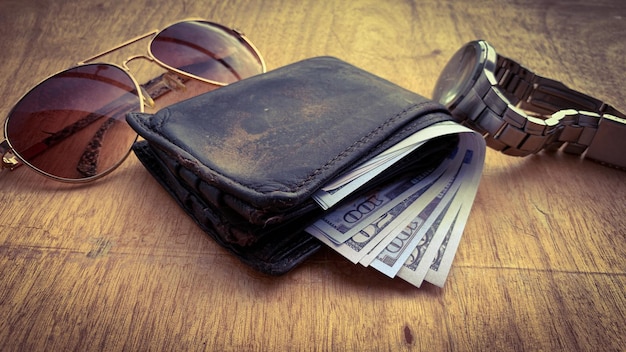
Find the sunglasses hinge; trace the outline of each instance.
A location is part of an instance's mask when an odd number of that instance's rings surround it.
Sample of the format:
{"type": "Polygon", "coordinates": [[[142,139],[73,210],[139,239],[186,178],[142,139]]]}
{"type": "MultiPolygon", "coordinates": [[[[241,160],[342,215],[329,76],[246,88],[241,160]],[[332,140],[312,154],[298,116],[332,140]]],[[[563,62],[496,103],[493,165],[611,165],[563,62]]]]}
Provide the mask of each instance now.
{"type": "Polygon", "coordinates": [[[2,169],[7,168],[10,170],[14,170],[16,168],[21,165],[21,164],[17,158],[13,153],[6,140],[0,143],[0,152],[2,155],[2,162],[1,167],[2,169]]]}

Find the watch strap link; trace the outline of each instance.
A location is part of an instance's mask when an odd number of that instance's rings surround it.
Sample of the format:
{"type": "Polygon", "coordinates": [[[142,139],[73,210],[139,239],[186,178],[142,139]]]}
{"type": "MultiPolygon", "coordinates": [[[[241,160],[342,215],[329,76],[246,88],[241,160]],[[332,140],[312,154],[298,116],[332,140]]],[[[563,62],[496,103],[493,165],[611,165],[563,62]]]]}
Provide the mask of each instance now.
{"type": "Polygon", "coordinates": [[[544,150],[556,150],[562,147],[564,152],[579,155],[586,151],[585,157],[619,168],[626,168],[626,116],[612,107],[599,100],[569,88],[560,82],[537,75],[518,63],[508,58],[498,55],[493,75],[486,69],[482,71],[473,88],[455,109],[463,115],[465,124],[484,134],[488,146],[509,155],[524,156],[544,150]]]}

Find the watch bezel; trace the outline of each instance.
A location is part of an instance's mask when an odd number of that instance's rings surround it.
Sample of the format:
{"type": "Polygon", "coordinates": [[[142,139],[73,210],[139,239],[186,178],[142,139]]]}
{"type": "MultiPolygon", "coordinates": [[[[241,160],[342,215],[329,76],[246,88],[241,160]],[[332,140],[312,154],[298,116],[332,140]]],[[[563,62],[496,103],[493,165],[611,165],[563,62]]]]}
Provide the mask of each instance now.
{"type": "Polygon", "coordinates": [[[458,50],[450,59],[442,71],[433,91],[433,100],[440,102],[450,110],[454,110],[458,105],[469,93],[476,84],[482,74],[485,74],[487,81],[492,85],[496,85],[495,71],[497,58],[495,49],[489,45],[485,40],[476,40],[466,44],[458,50]],[[443,92],[450,92],[442,88],[444,79],[447,79],[446,72],[451,70],[452,65],[459,65],[454,61],[471,47],[475,55],[474,62],[469,74],[462,83],[456,85],[457,91],[453,98],[448,101],[442,101],[443,92]]]}

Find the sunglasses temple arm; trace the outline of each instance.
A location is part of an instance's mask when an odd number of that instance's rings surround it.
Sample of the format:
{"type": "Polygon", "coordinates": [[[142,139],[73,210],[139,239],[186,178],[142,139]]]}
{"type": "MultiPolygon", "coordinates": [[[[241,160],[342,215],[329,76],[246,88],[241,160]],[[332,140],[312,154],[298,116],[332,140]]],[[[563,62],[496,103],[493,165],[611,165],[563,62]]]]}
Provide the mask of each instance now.
{"type": "Polygon", "coordinates": [[[97,166],[103,139],[106,132],[116,121],[114,118],[108,118],[100,127],[88,144],[80,158],[77,167],[77,171],[87,177],[95,176],[97,173],[97,166]]]}
{"type": "Polygon", "coordinates": [[[144,101],[148,106],[153,107],[157,104],[153,102],[173,90],[180,90],[184,91],[186,88],[185,83],[190,79],[173,72],[169,71],[157,77],[152,79],[145,83],[140,85],[144,101]]]}

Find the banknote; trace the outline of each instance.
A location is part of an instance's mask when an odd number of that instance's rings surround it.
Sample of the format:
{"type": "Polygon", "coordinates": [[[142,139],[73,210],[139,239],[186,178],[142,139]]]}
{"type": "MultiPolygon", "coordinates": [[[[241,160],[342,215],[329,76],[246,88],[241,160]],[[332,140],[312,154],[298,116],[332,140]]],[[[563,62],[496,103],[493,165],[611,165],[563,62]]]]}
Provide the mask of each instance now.
{"type": "Polygon", "coordinates": [[[480,174],[474,174],[472,182],[475,186],[466,188],[462,191],[465,193],[462,197],[464,201],[460,204],[460,209],[451,226],[451,228],[446,235],[442,244],[438,250],[435,258],[431,264],[424,279],[429,282],[439,287],[443,287],[450,271],[454,257],[459,245],[464,228],[470,213],[480,179],[480,174]]]}
{"type": "Polygon", "coordinates": [[[445,212],[440,214],[422,238],[416,247],[412,251],[403,265],[397,273],[397,276],[419,288],[424,280],[424,276],[417,272],[418,267],[425,256],[429,245],[434,240],[432,239],[442,235],[445,236],[449,236],[453,229],[454,223],[454,219],[457,213],[454,212],[454,208],[458,206],[459,202],[451,202],[445,212]]]}
{"type": "Polygon", "coordinates": [[[358,178],[369,173],[376,173],[377,168],[382,167],[382,170],[391,165],[412,151],[420,147],[424,142],[420,142],[405,148],[397,149],[390,149],[360,165],[350,170],[322,187],[321,190],[332,193],[336,190],[344,186],[358,178]]]}
{"type": "Polygon", "coordinates": [[[451,178],[445,187],[433,201],[416,216],[412,219],[410,224],[416,223],[420,224],[414,231],[403,231],[393,238],[391,242],[378,253],[370,265],[389,277],[394,277],[402,267],[413,250],[418,244],[428,229],[432,226],[438,215],[446,212],[446,210],[459,187],[462,181],[459,181],[458,174],[451,178]]]}
{"type": "Polygon", "coordinates": [[[485,142],[481,135],[453,122],[432,125],[430,131],[412,140],[404,141],[383,153],[381,157],[369,164],[360,165],[327,185],[324,190],[335,206],[305,230],[354,263],[370,266],[390,277],[398,276],[418,287],[425,281],[441,286],[445,283],[476,193],[484,164],[485,142]],[[344,187],[351,187],[365,183],[392,163],[395,158],[402,158],[405,152],[419,147],[425,140],[447,134],[456,134],[460,137],[457,150],[435,169],[426,170],[420,174],[395,180],[348,201],[345,194],[337,191],[344,187]]]}
{"type": "Polygon", "coordinates": [[[323,187],[313,195],[313,199],[324,209],[328,209],[337,204],[356,190],[387,169],[395,163],[423,144],[423,141],[392,153],[385,153],[381,161],[381,155],[369,161],[355,170],[348,172],[348,174],[340,176],[338,180],[332,181],[332,185],[323,187]]]}
{"type": "MultiPolygon", "coordinates": [[[[387,228],[380,232],[381,239],[378,244],[367,252],[359,261],[363,266],[368,266],[380,255],[391,250],[398,256],[405,257],[407,248],[413,247],[440,212],[445,211],[445,206],[464,181],[463,177],[458,177],[459,169],[463,161],[464,149],[460,153],[458,149],[449,156],[450,162],[448,168],[438,181],[438,184],[427,191],[431,193],[429,197],[420,197],[401,212],[387,228]],[[401,254],[395,247],[399,244],[403,244],[401,254]],[[408,234],[410,238],[402,238],[408,234]]],[[[401,263],[396,261],[393,268],[390,272],[397,271],[401,263]]],[[[386,255],[386,262],[391,261],[393,256],[386,255]]]]}
{"type": "MultiPolygon", "coordinates": [[[[409,265],[404,265],[402,272],[397,275],[419,287],[416,283],[423,281],[427,271],[431,264],[435,254],[447,232],[447,226],[442,226],[440,225],[432,235],[424,238],[411,249],[414,254],[412,261],[409,265]]],[[[469,162],[471,162],[471,152],[469,149],[467,152],[469,162]]],[[[465,173],[463,167],[459,172],[462,177],[465,173]]],[[[454,206],[458,206],[460,202],[456,201],[454,206]]],[[[448,212],[448,214],[453,214],[452,212],[448,212]]]]}
{"type": "MultiPolygon", "coordinates": [[[[353,228],[351,237],[342,243],[332,240],[330,235],[327,232],[323,231],[321,226],[311,226],[306,229],[307,232],[313,235],[354,263],[360,262],[365,257],[381,242],[383,242],[387,236],[391,235],[391,240],[396,235],[395,231],[397,227],[407,225],[403,217],[399,223],[396,219],[403,214],[405,210],[415,203],[418,198],[423,202],[429,199],[434,199],[440,189],[447,183],[446,179],[442,176],[435,182],[420,189],[397,204],[392,208],[379,216],[375,215],[368,216],[359,227],[353,228]],[[424,197],[423,196],[426,192],[430,193],[424,197]]],[[[425,208],[428,204],[423,205],[425,208]]]]}
{"type": "MultiPolygon", "coordinates": [[[[316,227],[334,242],[340,244],[356,234],[369,224],[367,220],[371,221],[391,211],[402,202],[406,203],[409,197],[411,203],[427,190],[439,177],[446,169],[447,163],[442,163],[439,168],[427,170],[412,178],[406,177],[399,180],[374,189],[359,197],[339,206],[332,211],[324,215],[310,226],[316,227]]],[[[400,211],[396,208],[395,212],[400,211]]]]}
{"type": "Polygon", "coordinates": [[[425,208],[452,182],[462,160],[459,153],[452,153],[437,170],[424,178],[416,177],[421,180],[411,187],[403,186],[390,187],[390,194],[398,194],[393,202],[389,202],[387,206],[382,206],[379,210],[363,215],[364,219],[354,226],[349,228],[341,222],[331,223],[332,218],[343,220],[344,214],[348,214],[349,207],[345,208],[341,207],[317,221],[306,230],[354,263],[360,262],[367,266],[377,255],[376,248],[381,247],[379,251],[385,248],[415,217],[415,212],[419,213],[425,208]],[[351,236],[346,240],[342,242],[336,239],[344,240],[341,236],[351,236]],[[440,172],[444,173],[435,180],[431,180],[440,172]],[[343,227],[345,231],[337,231],[343,227]],[[398,190],[408,188],[402,192],[398,190]]]}
{"type": "Polygon", "coordinates": [[[374,218],[390,213],[393,215],[392,209],[402,202],[402,195],[408,191],[414,194],[412,199],[416,198],[424,192],[430,185],[431,180],[425,178],[433,173],[429,173],[415,178],[401,180],[385,187],[379,187],[356,199],[346,204],[341,205],[332,212],[325,215],[310,226],[316,227],[335,243],[340,244],[344,242],[355,235],[360,231],[374,218]]]}
{"type": "Polygon", "coordinates": [[[442,256],[441,260],[446,259],[444,266],[439,265],[442,275],[431,274],[432,281],[442,282],[442,276],[445,272],[446,278],[468,216],[467,208],[471,208],[478,186],[480,175],[476,168],[482,171],[482,166],[484,162],[484,154],[474,152],[479,144],[475,146],[476,141],[467,139],[462,142],[469,145],[461,171],[462,177],[466,182],[466,186],[459,190],[449,209],[443,217],[439,226],[433,229],[432,236],[425,236],[413,251],[410,257],[396,275],[418,287],[420,286],[438,255],[442,256]],[[461,210],[465,207],[465,213],[461,210]]]}
{"type": "MultiPolygon", "coordinates": [[[[443,287],[451,267],[452,259],[456,251],[459,241],[455,241],[452,239],[460,239],[460,235],[456,233],[460,228],[462,232],[461,226],[455,226],[457,223],[457,218],[459,213],[457,213],[457,217],[455,217],[447,231],[443,242],[439,248],[436,256],[429,268],[423,281],[427,281],[439,287],[443,287]]],[[[415,286],[420,287],[421,283],[419,284],[415,284],[415,286]]],[[[410,263],[407,262],[407,267],[410,267],[410,263]]]]}
{"type": "Polygon", "coordinates": [[[417,149],[427,141],[438,136],[466,132],[467,128],[451,121],[445,121],[434,124],[415,133],[369,160],[369,161],[350,170],[331,181],[313,194],[313,198],[322,209],[326,210],[337,204],[351,194],[356,190],[364,185],[396,162],[417,149]]]}

